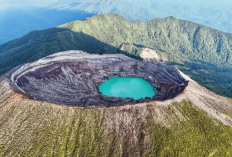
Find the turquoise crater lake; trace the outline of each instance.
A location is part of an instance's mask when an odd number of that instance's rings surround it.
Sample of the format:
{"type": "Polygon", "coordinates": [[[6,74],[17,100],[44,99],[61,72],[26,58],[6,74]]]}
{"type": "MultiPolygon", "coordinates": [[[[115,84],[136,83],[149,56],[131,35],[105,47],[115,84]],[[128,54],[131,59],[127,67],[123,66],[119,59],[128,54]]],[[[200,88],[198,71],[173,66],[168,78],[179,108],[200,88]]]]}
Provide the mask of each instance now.
{"type": "Polygon", "coordinates": [[[115,77],[111,78],[107,81],[99,85],[99,90],[102,94],[107,96],[109,97],[113,96],[113,97],[132,98],[135,100],[141,99],[142,98],[149,97],[151,98],[156,94],[152,86],[148,82],[141,78],[137,78],[119,77],[115,77]]]}

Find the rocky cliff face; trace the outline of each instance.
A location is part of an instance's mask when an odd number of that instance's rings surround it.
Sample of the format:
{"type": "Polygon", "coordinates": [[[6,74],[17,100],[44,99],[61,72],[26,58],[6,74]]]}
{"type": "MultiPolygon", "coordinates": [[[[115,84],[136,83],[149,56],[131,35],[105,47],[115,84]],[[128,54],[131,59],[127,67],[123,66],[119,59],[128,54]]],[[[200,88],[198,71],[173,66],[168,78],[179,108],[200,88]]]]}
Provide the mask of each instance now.
{"type": "Polygon", "coordinates": [[[161,19],[157,19],[146,22],[139,21],[132,23],[119,16],[110,14],[108,15],[102,15],[94,16],[83,21],[76,21],[68,23],[58,27],[40,31],[34,31],[16,40],[0,45],[0,75],[5,73],[19,65],[31,62],[36,61],[42,58],[60,51],[69,50],[81,50],[90,53],[100,54],[113,53],[122,53],[130,56],[140,55],[144,57],[143,53],[139,53],[146,47],[156,51],[163,60],[169,61],[170,64],[175,65],[184,72],[192,77],[197,82],[211,90],[219,94],[232,97],[231,84],[228,80],[232,80],[232,35],[228,34],[194,23],[176,19],[172,17],[161,19]]]}
{"type": "Polygon", "coordinates": [[[92,55],[77,51],[66,51],[44,58],[36,62],[19,66],[4,76],[0,77],[0,156],[91,156],[96,157],[101,156],[112,157],[183,156],[228,156],[232,155],[231,145],[232,141],[232,100],[224,97],[219,96],[203,87],[176,69],[154,61],[150,62],[143,62],[131,59],[123,55],[92,55]],[[142,99],[138,101],[104,96],[98,91],[97,86],[102,82],[115,76],[141,77],[149,81],[157,92],[156,96],[151,99],[142,99]],[[85,108],[90,106],[95,106],[95,108],[85,108]]]}
{"type": "Polygon", "coordinates": [[[16,90],[38,100],[50,102],[57,104],[86,107],[90,106],[101,107],[108,107],[145,102],[150,102],[156,100],[164,100],[173,98],[184,90],[188,83],[174,67],[169,66],[156,62],[144,62],[135,60],[121,54],[107,55],[93,55],[85,53],[81,51],[67,51],[59,53],[44,58],[38,61],[20,66],[14,69],[9,73],[8,78],[12,87],[16,90]],[[115,76],[124,77],[139,77],[144,79],[150,83],[156,92],[156,95],[152,98],[145,98],[138,100],[134,100],[131,98],[126,98],[108,97],[101,94],[98,89],[98,86],[110,78],[115,76]]]}
{"type": "Polygon", "coordinates": [[[216,156],[231,156],[232,128],[232,106],[229,99],[217,95],[209,91],[192,80],[182,75],[189,81],[188,85],[183,92],[172,99],[161,101],[154,101],[147,103],[140,103],[133,105],[127,105],[115,107],[103,108],[93,108],[89,109],[64,105],[58,105],[51,103],[30,99],[26,96],[13,90],[8,81],[5,77],[0,78],[0,156],[65,156],[91,156],[95,157],[104,156],[108,157],[171,156],[209,156],[213,154],[216,156]]]}

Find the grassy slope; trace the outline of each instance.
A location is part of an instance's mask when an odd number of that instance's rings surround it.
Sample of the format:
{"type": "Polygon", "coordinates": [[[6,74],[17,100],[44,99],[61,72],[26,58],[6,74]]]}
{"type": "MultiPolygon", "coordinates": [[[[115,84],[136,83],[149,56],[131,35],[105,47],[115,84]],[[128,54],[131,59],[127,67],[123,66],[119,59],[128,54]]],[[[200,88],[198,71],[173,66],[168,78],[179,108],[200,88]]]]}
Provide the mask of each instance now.
{"type": "MultiPolygon", "coordinates": [[[[0,96],[0,127],[0,156],[89,156],[116,156],[176,156],[208,156],[212,154],[219,157],[224,156],[232,156],[232,129],[211,118],[204,112],[193,106],[191,102],[185,101],[167,106],[157,106],[155,103],[146,105],[117,108],[95,109],[85,109],[54,105],[48,103],[25,99],[20,94],[9,94],[0,96]]],[[[0,83],[1,90],[9,91],[6,87],[4,90],[4,83],[0,83]]]]}
{"type": "Polygon", "coordinates": [[[216,28],[223,31],[232,33],[232,23],[231,18],[232,12],[230,7],[232,4],[230,0],[223,0],[222,4],[220,0],[209,1],[211,0],[186,1],[178,0],[169,1],[171,0],[149,0],[145,1],[135,0],[119,0],[115,1],[111,0],[96,0],[91,2],[84,0],[79,0],[75,3],[64,4],[63,8],[61,4],[66,2],[60,2],[50,5],[50,9],[38,7],[34,7],[30,6],[22,8],[15,8],[1,9],[0,12],[1,15],[0,20],[1,25],[0,26],[0,44],[2,44],[13,39],[15,39],[33,30],[39,30],[47,28],[61,24],[78,19],[81,20],[91,16],[94,14],[115,13],[121,15],[131,21],[142,20],[147,21],[156,18],[162,18],[170,16],[173,16],[181,19],[193,21],[214,28],[216,28]],[[68,8],[69,5],[72,9],[68,8]],[[58,10],[56,8],[57,6],[58,10]]]}
{"type": "Polygon", "coordinates": [[[232,61],[231,51],[232,41],[232,35],[221,32],[198,24],[186,21],[179,20],[172,17],[164,19],[156,19],[151,21],[147,23],[140,21],[135,23],[131,23],[123,18],[119,16],[115,15],[102,15],[98,16],[95,16],[83,22],[79,21],[60,26],[64,28],[69,28],[75,32],[82,32],[114,46],[117,46],[122,43],[133,43],[143,45],[147,47],[153,48],[167,52],[173,55],[173,59],[178,58],[178,60],[183,57],[187,58],[191,57],[192,59],[201,60],[212,63],[222,66],[232,67],[232,63],[229,61],[232,61]],[[182,56],[177,56],[174,52],[182,56]]]}
{"type": "Polygon", "coordinates": [[[136,44],[140,45],[161,51],[169,59],[170,64],[178,66],[184,72],[203,85],[220,94],[232,97],[232,87],[231,83],[232,75],[232,35],[225,33],[191,22],[179,20],[172,17],[164,19],[156,19],[147,23],[140,21],[132,23],[117,15],[100,15],[89,18],[84,21],[77,21],[66,24],[58,28],[54,28],[42,31],[35,31],[17,40],[4,44],[0,46],[0,73],[3,73],[19,64],[36,60],[40,58],[59,51],[73,49],[79,49],[84,50],[90,53],[119,53],[118,49],[122,43],[136,44]]]}
{"type": "Polygon", "coordinates": [[[119,0],[115,1],[111,0],[99,0],[91,1],[91,3],[84,1],[86,0],[81,0],[80,2],[67,5],[65,7],[69,6],[71,8],[75,7],[75,9],[84,10],[84,11],[96,14],[113,13],[118,14],[122,16],[131,21],[141,20],[146,21],[156,18],[164,18],[169,16],[173,16],[181,19],[193,21],[214,28],[216,28],[223,31],[232,33],[232,29],[231,28],[232,24],[231,19],[232,12],[230,7],[232,4],[230,0],[224,0],[222,4],[220,0],[209,1],[211,0],[182,1],[182,0],[149,0],[145,1],[135,0],[119,0]]]}

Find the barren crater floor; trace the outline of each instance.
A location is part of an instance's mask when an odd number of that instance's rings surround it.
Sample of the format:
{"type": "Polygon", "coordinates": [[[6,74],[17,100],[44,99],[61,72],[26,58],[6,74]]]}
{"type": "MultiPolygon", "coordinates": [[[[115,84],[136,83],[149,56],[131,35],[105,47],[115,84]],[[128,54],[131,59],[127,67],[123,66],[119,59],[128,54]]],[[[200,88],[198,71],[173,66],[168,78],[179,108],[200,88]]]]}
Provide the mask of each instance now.
{"type": "Polygon", "coordinates": [[[157,100],[164,100],[173,98],[184,90],[188,83],[180,74],[178,70],[173,67],[156,62],[148,62],[138,61],[121,54],[101,55],[88,54],[81,51],[65,51],[46,57],[35,62],[19,66],[14,69],[9,73],[8,77],[11,87],[20,92],[34,99],[44,101],[51,102],[56,104],[86,107],[92,106],[99,107],[106,107],[119,106],[127,104],[132,104],[157,100]],[[136,100],[132,98],[108,97],[104,95],[98,90],[98,86],[113,77],[137,77],[146,80],[152,87],[156,94],[151,97],[147,97],[136,100]]]}

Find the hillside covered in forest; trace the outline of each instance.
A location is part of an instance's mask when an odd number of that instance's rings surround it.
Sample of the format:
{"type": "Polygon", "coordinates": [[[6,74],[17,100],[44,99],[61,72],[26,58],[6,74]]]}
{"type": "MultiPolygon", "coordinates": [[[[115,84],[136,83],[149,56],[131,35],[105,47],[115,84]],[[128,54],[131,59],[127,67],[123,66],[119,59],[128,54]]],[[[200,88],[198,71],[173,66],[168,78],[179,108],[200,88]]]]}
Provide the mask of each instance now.
{"type": "Polygon", "coordinates": [[[136,21],[138,22],[130,22],[120,16],[111,14],[94,16],[83,21],[75,21],[57,27],[44,30],[31,32],[21,38],[8,42],[0,46],[0,74],[3,74],[17,65],[37,60],[48,55],[65,50],[82,50],[91,53],[96,53],[100,54],[109,53],[122,53],[138,59],[140,59],[139,49],[147,47],[156,51],[162,60],[164,60],[168,63],[177,67],[202,85],[219,94],[232,97],[231,85],[232,73],[232,35],[228,33],[224,33],[219,31],[202,25],[187,21],[179,20],[173,17],[152,20],[148,22],[136,21]]]}

